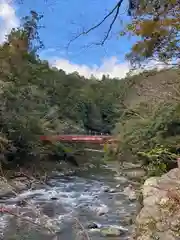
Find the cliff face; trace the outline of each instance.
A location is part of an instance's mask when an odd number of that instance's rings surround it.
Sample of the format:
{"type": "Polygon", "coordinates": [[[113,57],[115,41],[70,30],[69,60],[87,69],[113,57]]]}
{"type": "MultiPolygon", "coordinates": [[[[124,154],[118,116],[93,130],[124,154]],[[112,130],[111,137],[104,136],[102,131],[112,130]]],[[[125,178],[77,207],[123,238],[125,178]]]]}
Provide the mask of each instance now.
{"type": "Polygon", "coordinates": [[[142,188],[143,200],[143,207],[138,215],[136,219],[136,226],[135,233],[133,239],[136,240],[180,240],[180,169],[176,168],[165,174],[160,177],[152,177],[146,180],[142,188]]]}

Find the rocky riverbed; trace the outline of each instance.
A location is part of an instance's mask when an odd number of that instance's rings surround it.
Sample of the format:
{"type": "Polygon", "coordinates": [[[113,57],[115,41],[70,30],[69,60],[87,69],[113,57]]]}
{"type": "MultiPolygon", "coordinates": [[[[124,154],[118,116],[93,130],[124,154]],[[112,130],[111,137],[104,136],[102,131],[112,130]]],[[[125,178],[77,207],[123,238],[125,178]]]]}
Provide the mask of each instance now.
{"type": "Polygon", "coordinates": [[[137,183],[123,176],[114,171],[112,166],[100,166],[102,167],[77,172],[68,176],[63,175],[57,172],[45,183],[41,183],[30,181],[22,176],[7,182],[1,179],[0,184],[0,199],[1,207],[4,207],[6,212],[1,214],[0,227],[1,239],[6,240],[53,240],[62,239],[60,240],[89,239],[95,240],[106,239],[110,240],[119,239],[125,240],[130,239],[133,228],[133,224],[137,211],[137,204],[135,191],[137,183]]]}

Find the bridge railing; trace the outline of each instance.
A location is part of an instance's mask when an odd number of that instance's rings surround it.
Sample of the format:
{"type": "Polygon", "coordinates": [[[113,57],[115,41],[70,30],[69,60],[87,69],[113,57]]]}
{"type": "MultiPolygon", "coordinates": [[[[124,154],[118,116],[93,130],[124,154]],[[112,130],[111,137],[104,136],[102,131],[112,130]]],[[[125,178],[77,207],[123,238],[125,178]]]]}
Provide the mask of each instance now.
{"type": "Polygon", "coordinates": [[[91,136],[95,136],[93,135],[98,136],[96,135],[100,136],[105,135],[110,136],[110,134],[109,133],[105,133],[93,131],[87,131],[86,134],[91,136]]]}

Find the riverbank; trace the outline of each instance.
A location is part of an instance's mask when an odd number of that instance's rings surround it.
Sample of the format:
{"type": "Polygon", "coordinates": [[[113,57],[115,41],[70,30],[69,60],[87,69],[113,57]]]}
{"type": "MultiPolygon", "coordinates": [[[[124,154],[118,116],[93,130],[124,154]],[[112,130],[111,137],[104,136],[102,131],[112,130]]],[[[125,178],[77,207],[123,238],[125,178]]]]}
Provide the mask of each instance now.
{"type": "Polygon", "coordinates": [[[127,187],[125,190],[126,194],[130,197],[132,196],[138,200],[137,216],[134,219],[134,229],[132,235],[130,239],[133,240],[180,240],[180,212],[179,208],[180,200],[180,170],[177,168],[175,168],[166,173],[158,177],[156,176],[148,178],[146,174],[139,164],[124,163],[119,169],[121,169],[121,175],[128,177],[134,180],[139,180],[139,184],[136,189],[135,195],[132,195],[132,188],[127,187]]]}

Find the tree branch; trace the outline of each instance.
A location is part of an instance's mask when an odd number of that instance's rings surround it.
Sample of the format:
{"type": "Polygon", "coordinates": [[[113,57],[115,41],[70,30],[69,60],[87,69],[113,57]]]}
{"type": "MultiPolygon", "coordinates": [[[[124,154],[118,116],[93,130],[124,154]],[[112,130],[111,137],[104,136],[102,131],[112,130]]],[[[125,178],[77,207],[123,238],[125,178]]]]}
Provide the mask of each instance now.
{"type": "Polygon", "coordinates": [[[110,25],[109,26],[108,30],[103,40],[98,44],[96,45],[104,45],[105,42],[108,38],[114,24],[119,14],[120,7],[123,1],[124,0],[119,0],[118,2],[112,10],[98,23],[92,27],[87,30],[88,31],[83,31],[72,39],[70,40],[67,46],[68,49],[69,47],[73,41],[77,40],[80,37],[84,35],[86,35],[93,31],[94,30],[102,25],[111,15],[115,13],[115,14],[112,20],[110,25]]]}

